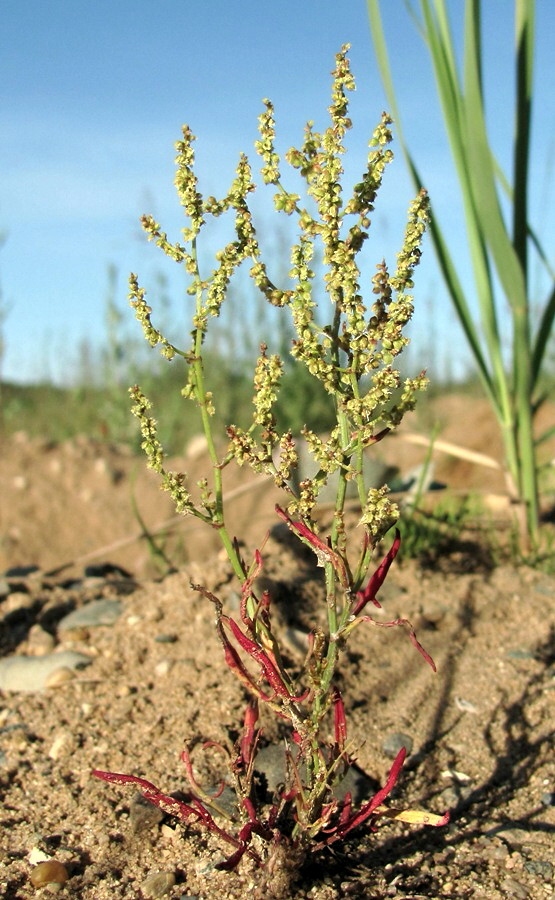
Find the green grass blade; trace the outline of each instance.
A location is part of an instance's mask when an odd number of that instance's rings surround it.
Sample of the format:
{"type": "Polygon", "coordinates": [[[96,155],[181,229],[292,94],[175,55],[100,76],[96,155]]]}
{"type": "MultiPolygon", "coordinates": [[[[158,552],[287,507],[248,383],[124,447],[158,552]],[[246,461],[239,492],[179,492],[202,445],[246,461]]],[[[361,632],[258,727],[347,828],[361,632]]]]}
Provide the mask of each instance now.
{"type": "MultiPolygon", "coordinates": [[[[489,142],[482,81],[481,0],[465,0],[462,76],[457,65],[457,51],[449,20],[450,5],[444,0],[420,0],[420,17],[417,26],[427,44],[433,68],[442,114],[460,187],[477,301],[479,306],[481,330],[476,327],[444,237],[436,220],[432,217],[432,235],[440,267],[487,392],[499,420],[503,436],[507,469],[511,476],[514,492],[526,509],[528,533],[534,535],[538,519],[536,467],[533,428],[534,395],[555,319],[555,287],[542,313],[534,341],[532,341],[528,289],[528,247],[534,245],[546,270],[553,275],[549,261],[528,221],[528,189],[533,72],[535,0],[515,0],[516,26],[515,69],[516,74],[515,121],[512,186],[501,170],[489,142]],[[510,198],[511,214],[508,219],[501,204],[500,190],[510,198]],[[505,323],[512,329],[511,356],[507,354],[505,323]],[[501,291],[509,310],[500,306],[501,291]]],[[[378,0],[367,0],[371,31],[384,86],[395,118],[399,121],[378,0]]],[[[419,187],[422,181],[399,128],[401,145],[413,177],[419,187]]]]}
{"type": "Polygon", "coordinates": [[[555,286],[554,284],[542,314],[534,342],[531,368],[534,388],[537,385],[544,361],[550,337],[552,336],[555,319],[555,286]]]}
{"type": "Polygon", "coordinates": [[[515,248],[526,278],[528,241],[527,229],[528,217],[528,180],[530,133],[532,101],[535,5],[534,0],[516,0],[516,74],[517,86],[514,159],[514,177],[513,182],[516,188],[513,200],[513,239],[515,248]]]}

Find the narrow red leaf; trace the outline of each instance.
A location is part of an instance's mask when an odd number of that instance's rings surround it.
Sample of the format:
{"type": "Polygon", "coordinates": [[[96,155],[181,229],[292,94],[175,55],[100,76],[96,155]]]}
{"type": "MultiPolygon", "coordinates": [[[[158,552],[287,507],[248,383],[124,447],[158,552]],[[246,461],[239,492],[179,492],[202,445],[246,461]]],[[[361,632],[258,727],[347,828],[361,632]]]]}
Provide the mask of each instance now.
{"type": "Polygon", "coordinates": [[[258,733],[256,726],[259,717],[258,702],[253,698],[247,705],[244,718],[243,733],[240,744],[240,760],[245,769],[248,769],[252,761],[254,753],[256,748],[258,733]]]}
{"type": "Polygon", "coordinates": [[[430,666],[434,672],[438,672],[434,661],[430,655],[420,643],[417,638],[414,629],[409,620],[404,618],[400,618],[387,622],[378,622],[370,616],[363,616],[357,621],[366,622],[378,627],[406,627],[408,631],[409,637],[413,645],[423,657],[430,666]]]}
{"type": "Polygon", "coordinates": [[[406,754],[406,750],[403,746],[399,752],[390,770],[386,783],[374,796],[346,821],[341,821],[332,835],[321,843],[318,847],[333,843],[343,838],[351,831],[368,821],[377,808],[383,803],[395,785],[405,760],[406,754]]]}
{"type": "Polygon", "coordinates": [[[239,644],[260,666],[265,678],[278,696],[285,698],[294,702],[302,702],[308,696],[309,690],[305,691],[302,695],[296,696],[292,695],[285,683],[280,672],[266,651],[256,642],[243,633],[237,622],[226,616],[222,616],[221,620],[227,624],[239,644]]]}
{"type": "Polygon", "coordinates": [[[342,586],[346,589],[349,587],[349,578],[347,568],[345,562],[340,555],[333,550],[328,544],[317,535],[304,523],[300,521],[295,521],[280,507],[277,504],[275,508],[277,514],[300,539],[311,546],[315,553],[321,566],[327,563],[332,565],[337,575],[342,586]]]}
{"type": "Polygon", "coordinates": [[[335,742],[341,754],[344,749],[347,737],[347,729],[345,709],[339,689],[334,687],[332,695],[332,700],[334,715],[335,742]]]}
{"type": "Polygon", "coordinates": [[[346,825],[350,818],[352,813],[352,796],[351,792],[347,792],[344,798],[339,819],[339,825],[346,825]]]}
{"type": "Polygon", "coordinates": [[[220,620],[217,625],[223,645],[225,662],[245,687],[252,693],[264,702],[270,702],[272,697],[261,690],[253,679],[243,663],[237,651],[230,642],[225,633],[220,620]]]}
{"type": "Polygon", "coordinates": [[[357,592],[355,602],[351,611],[352,615],[357,616],[370,601],[380,609],[382,605],[377,601],[376,596],[384,582],[390,567],[396,556],[399,550],[401,542],[400,530],[396,529],[395,538],[391,547],[369,580],[367,586],[362,590],[357,592]]]}

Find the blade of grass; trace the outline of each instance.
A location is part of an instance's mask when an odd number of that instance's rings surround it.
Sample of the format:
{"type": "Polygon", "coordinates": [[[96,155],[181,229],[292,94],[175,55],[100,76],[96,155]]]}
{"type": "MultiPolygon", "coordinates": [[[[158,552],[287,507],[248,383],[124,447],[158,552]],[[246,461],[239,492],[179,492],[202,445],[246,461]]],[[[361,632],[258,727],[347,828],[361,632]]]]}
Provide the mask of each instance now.
{"type": "MultiPolygon", "coordinates": [[[[445,0],[420,0],[420,18],[410,4],[406,4],[428,47],[445,126],[460,187],[481,326],[478,330],[445,237],[433,214],[431,232],[442,275],[476,363],[483,386],[498,419],[503,439],[505,462],[513,497],[525,511],[526,523],[521,523],[523,543],[537,537],[539,514],[536,447],[533,426],[535,395],[555,317],[555,289],[550,293],[533,340],[528,288],[528,240],[539,249],[540,260],[546,259],[540,243],[529,225],[527,187],[530,162],[530,129],[532,100],[535,0],[515,0],[516,46],[515,144],[513,158],[512,187],[500,171],[488,135],[482,79],[481,0],[465,0],[462,77],[458,70],[456,48],[445,0]],[[500,324],[500,292],[509,306],[512,341],[508,354],[500,324]],[[507,224],[499,196],[500,187],[511,202],[511,220],[507,224]]],[[[374,47],[386,94],[398,127],[402,148],[415,184],[419,187],[424,183],[402,132],[381,16],[379,0],[366,0],[374,47]]]]}

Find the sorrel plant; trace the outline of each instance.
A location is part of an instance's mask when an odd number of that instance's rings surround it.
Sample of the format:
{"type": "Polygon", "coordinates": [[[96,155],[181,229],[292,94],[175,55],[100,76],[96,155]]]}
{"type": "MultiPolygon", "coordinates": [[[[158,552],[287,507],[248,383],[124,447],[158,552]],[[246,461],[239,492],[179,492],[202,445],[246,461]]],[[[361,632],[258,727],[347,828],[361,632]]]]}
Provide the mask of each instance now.
{"type": "Polygon", "coordinates": [[[372,562],[377,546],[399,515],[385,488],[367,488],[363,475],[363,454],[399,423],[425,384],[425,374],[403,381],[393,363],[408,341],[402,332],[412,314],[412,278],[428,216],[428,199],[423,191],[410,206],[404,240],[393,275],[381,261],[372,280],[372,308],[363,302],[357,258],[367,237],[376,194],[391,158],[389,118],[384,114],[371,139],[366,171],[344,203],[341,186],[343,141],[350,127],[347,93],[355,88],[345,46],[335,59],[329,128],[318,134],[309,123],[301,148],[288,151],[286,161],[303,175],[311,206],[283,185],[274,144],[274,110],[268,99],[259,121],[260,139],[256,142],[264,183],[275,186],[275,209],[298,218],[299,236],[291,251],[291,287],[281,289],[271,281],[261,254],[247,197],[255,188],[248,159],[242,154],[230,191],[220,200],[200,195],[194,171],[193,134],[186,126],[178,146],[176,188],[189,223],[184,230],[184,243],[171,243],[151,216],[142,220],[148,236],[187,270],[195,306],[191,347],[182,351],[152,325],[151,310],[135,275],[131,276],[131,301],[148,341],[168,358],[181,357],[188,377],[182,395],[200,409],[211,467],[210,476],[199,482],[199,500],[194,500],[185,474],[168,470],[148,400],[137,386],[131,389],[133,412],[139,421],[149,466],[159,473],[179,512],[196,517],[217,531],[240,586],[240,614],[235,618],[225,611],[222,601],[202,585],[193,585],[213,607],[225,661],[248,695],[241,736],[228,762],[238,811],[226,822],[217,800],[196,782],[188,750],[182,754],[190,790],[187,800],[178,800],[137,776],[95,771],[96,776],[118,784],[135,784],[150,801],[186,822],[198,822],[233,848],[222,868],[233,869],[245,853],[261,863],[286,852],[300,862],[306,852],[339,842],[356,829],[373,829],[381,817],[435,825],[445,824],[448,817],[383,806],[398,778],[406,753],[400,750],[383,788],[357,809],[350,794],[339,800],[333,790],[353,760],[354,749],[348,739],[344,703],[336,683],[339,655],[354,630],[367,625],[405,626],[413,643],[433,669],[434,664],[405,619],[377,623],[368,613],[399,549],[399,532],[376,569],[372,562]],[[297,365],[306,367],[334,399],[337,422],[327,439],[306,428],[302,434],[319,466],[318,474],[295,489],[290,476],[299,459],[293,434],[277,432],[273,412],[284,362],[263,344],[255,366],[252,425],[245,430],[229,425],[225,452],[220,452],[212,424],[217,399],[211,395],[203,353],[207,332],[220,313],[232,275],[244,261],[250,262],[250,276],[268,302],[291,316],[296,335],[290,351],[297,365]],[[259,549],[246,561],[227,523],[224,484],[226,470],[234,463],[271,476],[284,493],[284,505],[276,507],[277,517],[314,553],[323,572],[326,627],[313,626],[307,659],[300,669],[285,667],[271,608],[272,596],[255,588],[264,561],[259,549]],[[260,734],[259,714],[262,708],[275,715],[288,734],[284,747],[287,771],[286,782],[266,807],[257,796],[254,777],[260,734]],[[235,237],[217,255],[217,266],[208,277],[201,275],[198,244],[208,218],[234,213],[235,237]],[[349,563],[345,510],[347,483],[355,481],[361,509],[357,564],[349,563]],[[318,491],[334,473],[338,478],[333,520],[328,534],[320,532],[315,513],[318,491]],[[320,325],[323,302],[316,299],[315,274],[310,265],[317,241],[321,246],[329,322],[320,325]]]}

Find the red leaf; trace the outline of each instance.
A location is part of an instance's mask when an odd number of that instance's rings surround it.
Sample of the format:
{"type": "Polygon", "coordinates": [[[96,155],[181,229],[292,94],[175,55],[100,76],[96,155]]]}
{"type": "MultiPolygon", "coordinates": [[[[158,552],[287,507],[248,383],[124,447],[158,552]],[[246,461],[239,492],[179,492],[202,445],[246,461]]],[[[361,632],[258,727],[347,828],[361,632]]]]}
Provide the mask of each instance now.
{"type": "Polygon", "coordinates": [[[276,666],[264,649],[256,642],[243,633],[237,622],[226,616],[222,616],[220,619],[228,625],[238,643],[260,666],[263,672],[265,678],[278,696],[285,698],[294,702],[302,702],[308,696],[309,690],[305,691],[302,695],[296,696],[292,695],[284,681],[281,674],[276,666]]]}
{"type": "Polygon", "coordinates": [[[269,702],[273,697],[263,692],[257,685],[244,665],[237,651],[230,642],[225,633],[220,621],[219,620],[218,627],[224,648],[224,655],[226,663],[236,676],[247,689],[264,702],[269,702]]]}
{"type": "Polygon", "coordinates": [[[321,565],[328,563],[332,565],[343,588],[347,589],[349,586],[349,578],[345,562],[340,555],[333,550],[328,544],[317,535],[304,523],[300,521],[295,521],[280,507],[277,504],[275,508],[277,514],[302,541],[312,547],[321,565]]]}
{"type": "Polygon", "coordinates": [[[318,849],[323,846],[344,838],[350,831],[368,821],[377,808],[382,804],[395,785],[404,762],[406,755],[406,750],[403,746],[399,752],[390,770],[386,783],[364,806],[345,821],[341,821],[332,835],[316,847],[318,849]]]}
{"type": "Polygon", "coordinates": [[[340,753],[342,753],[346,742],[347,734],[347,728],[344,704],[339,690],[335,687],[333,690],[332,699],[334,715],[335,741],[340,753]]]}
{"type": "Polygon", "coordinates": [[[383,584],[388,573],[389,569],[399,550],[401,542],[400,532],[396,528],[395,538],[391,547],[386,555],[370,579],[364,590],[357,592],[356,597],[356,601],[351,611],[354,616],[358,615],[364,608],[368,602],[372,602],[376,606],[381,609],[381,604],[376,600],[376,595],[383,584]]]}
{"type": "Polygon", "coordinates": [[[138,786],[145,797],[160,809],[185,821],[192,816],[206,821],[201,811],[186,803],[163,793],[150,782],[137,776],[93,770],[93,776],[115,784],[133,784],[138,786]]]}
{"type": "Polygon", "coordinates": [[[258,732],[256,726],[259,716],[257,700],[253,699],[248,704],[245,712],[243,732],[240,744],[240,759],[243,766],[248,769],[252,761],[257,742],[258,732]]]}
{"type": "Polygon", "coordinates": [[[363,616],[357,621],[366,622],[378,627],[396,627],[401,626],[406,627],[409,633],[409,638],[414,646],[430,666],[434,672],[438,671],[432,658],[418,640],[414,629],[409,620],[404,618],[400,618],[387,622],[378,622],[370,616],[363,616]]]}

